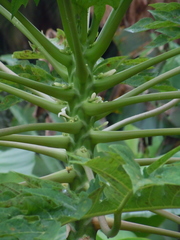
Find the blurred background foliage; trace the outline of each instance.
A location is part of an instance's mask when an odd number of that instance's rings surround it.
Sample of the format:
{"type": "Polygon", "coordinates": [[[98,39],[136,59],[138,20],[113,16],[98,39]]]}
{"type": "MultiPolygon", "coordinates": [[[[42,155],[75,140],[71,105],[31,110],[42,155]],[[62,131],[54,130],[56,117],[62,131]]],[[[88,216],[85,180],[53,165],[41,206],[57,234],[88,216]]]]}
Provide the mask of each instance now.
{"type": "MultiPolygon", "coordinates": [[[[146,48],[154,36],[153,30],[139,33],[130,33],[123,30],[135,23],[140,19],[144,17],[152,17],[148,11],[150,8],[148,4],[159,2],[180,2],[180,1],[162,0],[134,0],[131,5],[127,13],[117,31],[113,41],[103,57],[106,58],[117,56],[128,56],[133,59],[146,56],[150,57],[155,56],[170,49],[177,47],[179,44],[179,40],[157,48],[146,48]]],[[[41,176],[46,175],[64,168],[63,164],[56,160],[46,156],[18,149],[9,149],[0,147],[0,166],[1,172],[7,172],[11,170],[31,175],[41,176]]],[[[13,106],[8,110],[0,112],[0,128],[36,122],[40,122],[61,121],[56,116],[47,112],[40,108],[25,102],[13,106]]],[[[55,30],[62,27],[57,5],[56,0],[47,1],[41,0],[37,8],[32,0],[30,0],[25,10],[22,6],[21,11],[37,28],[45,33],[50,29],[55,30]]],[[[12,66],[17,60],[11,58],[11,54],[15,51],[30,49],[28,41],[17,29],[2,16],[0,16],[0,60],[12,66]]],[[[179,137],[162,137],[160,136],[151,138],[130,140],[126,142],[132,149],[136,158],[145,157],[156,157],[179,145],[180,141],[179,137]]],[[[140,121],[132,125],[127,125],[124,130],[145,129],[168,127],[180,127],[179,119],[180,115],[179,106],[177,106],[155,117],[140,121]]],[[[177,231],[178,226],[170,221],[148,212],[141,213],[132,213],[124,214],[123,219],[153,226],[159,226],[177,231]]],[[[128,106],[113,113],[106,117],[110,125],[123,119],[155,108],[165,102],[162,101],[157,101],[159,102],[134,104],[133,106],[128,106]]],[[[122,95],[133,88],[126,84],[120,84],[113,88],[100,94],[105,100],[112,100],[122,95]]],[[[177,56],[157,65],[153,70],[157,75],[169,70],[179,65],[180,61],[180,56],[177,56]]],[[[170,240],[172,238],[154,235],[149,236],[146,234],[123,232],[128,237],[147,237],[153,240],[170,240]]],[[[172,85],[180,90],[180,74],[170,79],[172,85]]],[[[101,27],[103,26],[111,9],[107,6],[106,12],[101,23],[101,27]]],[[[29,132],[28,134],[38,135],[41,134],[51,135],[57,133],[49,132],[29,132]]],[[[100,232],[97,239],[105,239],[100,232]]],[[[121,234],[114,239],[120,239],[124,236],[121,234]]],[[[0,97],[5,94],[7,94],[1,91],[0,97]]],[[[149,89],[150,92],[157,90],[149,89]]]]}

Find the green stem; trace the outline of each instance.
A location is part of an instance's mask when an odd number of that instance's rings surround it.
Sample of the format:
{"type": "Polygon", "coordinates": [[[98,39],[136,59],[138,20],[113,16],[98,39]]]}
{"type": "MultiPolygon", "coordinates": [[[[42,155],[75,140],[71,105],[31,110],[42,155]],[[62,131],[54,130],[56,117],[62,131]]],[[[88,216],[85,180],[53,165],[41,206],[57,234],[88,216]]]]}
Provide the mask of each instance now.
{"type": "Polygon", "coordinates": [[[76,4],[74,7],[74,11],[75,11],[78,18],[79,29],[80,41],[83,45],[86,43],[87,37],[88,20],[88,15],[89,15],[87,11],[87,10],[82,7],[81,8],[80,13],[79,10],[80,6],[78,7],[77,8],[77,13],[76,10],[76,4]]]}
{"type": "Polygon", "coordinates": [[[45,130],[56,131],[61,132],[70,133],[74,134],[79,132],[81,128],[82,124],[79,122],[67,122],[63,123],[39,123],[29,124],[17,126],[0,129],[0,137],[6,136],[11,134],[15,134],[24,132],[33,131],[45,130]]]}
{"type": "Polygon", "coordinates": [[[20,135],[16,134],[18,135],[11,135],[3,137],[0,137],[0,140],[4,141],[8,141],[19,142],[32,144],[49,147],[54,148],[62,148],[67,149],[69,144],[70,144],[70,138],[67,136],[60,136],[62,135],[54,136],[40,136],[24,135],[20,135]]]}
{"type": "Polygon", "coordinates": [[[173,69],[164,73],[141,85],[129,92],[121,96],[120,98],[126,98],[137,95],[140,93],[141,93],[146,90],[167,79],[177,75],[180,74],[180,67],[177,67],[173,69]]]}
{"type": "MultiPolygon", "coordinates": [[[[47,56],[47,53],[52,53],[48,56],[51,56],[57,61],[62,64],[68,67],[71,61],[71,60],[70,56],[64,53],[63,53],[52,44],[41,32],[24,17],[21,13],[17,12],[13,18],[12,18],[10,2],[3,0],[3,3],[1,0],[0,13],[16,26],[23,34],[39,48],[40,48],[43,55],[47,56]]],[[[50,63],[53,65],[53,62],[50,63]]]]}
{"type": "Polygon", "coordinates": [[[108,238],[116,236],[119,231],[120,226],[121,222],[121,216],[123,209],[126,204],[128,200],[132,195],[132,192],[129,192],[125,197],[115,213],[114,214],[114,222],[112,227],[110,231],[106,233],[106,235],[108,238]]]}
{"type": "Polygon", "coordinates": [[[7,84],[0,83],[0,89],[14,95],[27,101],[45,109],[53,113],[57,114],[59,113],[62,106],[47,100],[43,98],[41,98],[32,94],[16,88],[11,86],[5,85],[7,84]]]}
{"type": "Polygon", "coordinates": [[[9,141],[1,141],[0,139],[0,146],[2,146],[14,148],[18,148],[26,150],[35,152],[37,153],[46,155],[57,159],[62,161],[67,162],[67,157],[66,150],[64,149],[57,149],[49,147],[35,145],[33,144],[22,143],[9,141]]]}
{"type": "Polygon", "coordinates": [[[76,24],[76,20],[74,14],[73,8],[71,0],[57,0],[58,2],[59,7],[61,15],[61,17],[64,29],[67,39],[68,42],[74,55],[75,60],[76,64],[76,72],[80,82],[83,83],[87,77],[88,73],[84,57],[82,52],[82,48],[79,37],[76,24]]]}
{"type": "Polygon", "coordinates": [[[180,217],[167,211],[163,210],[152,210],[154,211],[150,211],[152,212],[159,215],[172,221],[178,223],[176,224],[180,224],[180,217]]]}
{"type": "Polygon", "coordinates": [[[118,8],[113,10],[112,11],[102,30],[99,35],[94,45],[88,50],[86,54],[88,59],[92,62],[96,62],[103,54],[107,49],[110,44],[115,33],[119,25],[132,1],[133,0],[120,0],[120,2],[118,8]]]}
{"type": "Polygon", "coordinates": [[[53,97],[63,100],[67,101],[72,99],[74,96],[74,91],[71,89],[63,89],[58,87],[54,87],[52,86],[46,85],[42,83],[31,80],[27,78],[22,77],[13,75],[5,72],[1,72],[0,70],[0,78],[7,80],[24,85],[24,86],[29,87],[38,91],[40,91],[53,97]]]}
{"type": "Polygon", "coordinates": [[[93,144],[101,143],[105,143],[109,142],[126,140],[130,139],[147,137],[154,136],[165,136],[180,135],[180,128],[167,128],[165,129],[147,129],[143,130],[125,131],[118,131],[120,132],[112,131],[91,131],[90,134],[91,139],[93,144]]]}
{"type": "Polygon", "coordinates": [[[105,131],[112,131],[117,130],[123,127],[128,124],[131,124],[138,121],[152,117],[164,112],[165,111],[169,109],[175,105],[180,101],[179,99],[175,99],[165,104],[164,105],[149,111],[144,113],[138,114],[134,116],[127,118],[112,125],[102,130],[105,131]]]}
{"type": "MultiPolygon", "coordinates": [[[[42,97],[47,100],[49,100],[53,102],[55,102],[55,100],[48,95],[38,91],[31,88],[28,88],[30,91],[38,96],[42,97]]],[[[0,61],[0,69],[4,72],[5,72],[14,76],[19,76],[7,67],[0,61]]]]}
{"type": "Polygon", "coordinates": [[[140,72],[154,65],[166,60],[179,54],[180,54],[180,47],[175,49],[174,49],[155,57],[137,65],[133,67],[127,69],[121,72],[108,77],[106,77],[103,79],[95,81],[94,85],[95,91],[96,92],[100,92],[108,89],[115,86],[116,85],[131,77],[140,72]]]}
{"type": "Polygon", "coordinates": [[[88,38],[87,40],[89,44],[92,44],[97,36],[98,34],[99,27],[101,19],[97,19],[97,16],[96,18],[95,13],[92,18],[92,20],[90,28],[88,32],[88,38]]]}
{"type": "MultiPolygon", "coordinates": [[[[178,232],[173,231],[160,228],[153,227],[141,224],[134,223],[122,220],[120,225],[119,226],[119,230],[123,230],[132,231],[142,232],[152,234],[156,234],[164,236],[175,237],[173,238],[178,238],[180,237],[180,233],[178,232]]],[[[100,229],[100,225],[98,219],[99,218],[93,218],[93,224],[95,225],[96,229],[100,229]]],[[[107,217],[106,218],[106,219],[108,223],[109,227],[112,227],[114,222],[113,218],[107,217]]]]}
{"type": "Polygon", "coordinates": [[[69,171],[65,169],[45,176],[39,178],[41,179],[53,181],[61,183],[72,183],[74,179],[76,176],[76,171],[73,169],[69,171]]]}
{"type": "Polygon", "coordinates": [[[141,224],[133,223],[125,221],[122,221],[121,225],[121,229],[123,230],[132,231],[142,232],[152,234],[156,234],[166,236],[175,237],[173,238],[178,238],[180,237],[180,233],[178,232],[173,231],[160,228],[153,227],[141,224]]]}
{"type": "Polygon", "coordinates": [[[87,103],[89,102],[84,103],[84,107],[83,105],[85,111],[89,116],[93,116],[102,114],[107,112],[111,112],[122,107],[138,103],[142,102],[155,101],[160,100],[164,100],[180,98],[180,91],[170,91],[172,92],[167,92],[155,93],[143,95],[132,97],[121,99],[115,100],[110,102],[96,103],[87,103]]]}
{"type": "MultiPolygon", "coordinates": [[[[159,158],[160,157],[156,158],[147,158],[135,159],[136,162],[141,166],[145,166],[149,165],[154,162],[158,160],[159,158]]],[[[167,164],[176,163],[174,162],[179,162],[180,160],[180,158],[176,157],[173,157],[169,159],[166,163],[167,164]]]]}

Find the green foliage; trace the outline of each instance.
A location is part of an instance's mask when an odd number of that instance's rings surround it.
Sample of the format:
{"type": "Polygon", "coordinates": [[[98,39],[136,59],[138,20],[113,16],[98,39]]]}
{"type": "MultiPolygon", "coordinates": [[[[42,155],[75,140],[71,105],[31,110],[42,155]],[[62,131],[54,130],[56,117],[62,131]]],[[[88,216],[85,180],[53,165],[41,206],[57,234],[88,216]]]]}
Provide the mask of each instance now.
{"type": "Polygon", "coordinates": [[[64,233],[64,228],[60,228],[60,223],[63,224],[76,219],[80,219],[89,209],[91,205],[91,201],[87,197],[87,195],[82,193],[78,196],[67,188],[61,186],[60,184],[50,181],[41,180],[16,173],[10,173],[7,175],[1,175],[0,178],[3,180],[0,186],[1,190],[0,209],[1,213],[0,232],[0,236],[11,236],[16,237],[19,239],[45,239],[51,236],[54,239],[59,239],[59,236],[64,233]],[[17,178],[19,183],[20,182],[25,184],[17,184],[17,178]]]}
{"type": "Polygon", "coordinates": [[[180,36],[179,31],[180,18],[179,15],[180,11],[180,7],[179,3],[175,3],[173,2],[168,4],[166,3],[160,3],[150,4],[151,7],[155,8],[155,10],[149,10],[149,12],[153,15],[154,19],[154,20],[150,18],[144,18],[132,26],[126,29],[128,31],[135,33],[147,30],[156,29],[157,33],[158,32],[162,34],[160,35],[147,46],[150,47],[158,47],[165,44],[170,42],[171,41],[179,39],[180,36]]]}
{"type": "MultiPolygon", "coordinates": [[[[62,0],[57,0],[64,31],[58,30],[53,39],[48,39],[43,33],[39,31],[18,11],[21,6],[29,4],[27,0],[12,1],[0,0],[0,13],[20,30],[31,42],[32,51],[28,50],[16,52],[12,56],[19,59],[7,67],[0,61],[0,89],[2,93],[0,110],[9,109],[15,118],[11,126],[0,130],[1,161],[0,188],[0,238],[5,239],[54,239],[67,240],[92,239],[106,239],[105,235],[114,239],[145,240],[146,235],[140,236],[131,232],[127,234],[118,230],[124,226],[130,230],[136,230],[148,233],[162,234],[178,238],[180,233],[156,228],[164,218],[168,218],[176,223],[180,222],[179,218],[174,214],[163,209],[180,207],[180,185],[179,180],[180,162],[173,158],[174,154],[178,154],[180,149],[177,147],[160,156],[159,151],[163,141],[163,136],[175,136],[179,138],[180,128],[154,128],[141,130],[130,125],[135,122],[148,119],[163,113],[179,103],[180,94],[177,85],[173,85],[169,79],[180,75],[180,66],[170,65],[169,69],[163,68],[163,74],[159,74],[157,64],[179,55],[180,47],[151,58],[145,57],[139,57],[135,59],[125,56],[114,57],[105,60],[101,57],[107,49],[117,28],[132,0],[104,0],[100,1],[62,0]],[[137,221],[136,217],[132,212],[145,210],[153,211],[161,217],[151,216],[154,222],[152,227],[130,223],[129,225],[121,220],[124,212],[130,212],[132,221],[137,221]],[[122,83],[131,85],[131,90],[123,94],[116,94],[117,99],[102,97],[101,92],[117,86],[122,83]],[[149,101],[155,102],[161,100],[168,100],[169,102],[145,113],[143,108],[139,114],[134,114],[133,104],[144,104],[149,101]],[[107,127],[105,123],[100,126],[99,119],[103,121],[111,113],[120,111],[122,119],[107,127]],[[139,152],[137,139],[153,137],[153,144],[145,149],[144,154],[139,152]],[[104,13],[106,3],[114,8],[99,34],[98,30],[101,19],[104,13]],[[31,118],[34,110],[27,105],[15,105],[23,99],[36,106],[36,119],[31,118]],[[91,23],[89,17],[88,8],[92,6],[94,10],[91,23]],[[108,214],[113,214],[113,219],[103,218],[108,214]],[[149,157],[151,161],[143,158],[139,160],[136,156],[149,157]],[[140,166],[142,159],[144,167],[140,166]],[[96,231],[100,228],[103,233],[96,231]],[[128,109],[129,113],[124,113],[128,109]]],[[[154,47],[179,38],[179,18],[180,4],[170,3],[169,5],[161,4],[152,4],[155,10],[150,11],[155,19],[146,18],[127,29],[131,32],[137,32],[154,29],[161,33],[149,46],[154,47]]],[[[39,0],[34,1],[38,4],[39,0]]]]}
{"type": "MultiPolygon", "coordinates": [[[[12,0],[11,3],[11,12],[13,17],[22,5],[26,6],[28,4],[28,0],[12,0]]],[[[36,4],[37,6],[40,0],[34,0],[34,1],[36,4]]]]}

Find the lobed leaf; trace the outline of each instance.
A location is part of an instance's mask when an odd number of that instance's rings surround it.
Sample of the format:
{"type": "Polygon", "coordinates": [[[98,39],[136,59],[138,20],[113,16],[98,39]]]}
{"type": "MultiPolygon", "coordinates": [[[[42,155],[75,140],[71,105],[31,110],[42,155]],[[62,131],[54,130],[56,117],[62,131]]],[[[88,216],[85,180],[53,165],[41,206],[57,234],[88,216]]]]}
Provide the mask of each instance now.
{"type": "Polygon", "coordinates": [[[33,235],[32,239],[38,238],[36,239],[46,239],[44,236],[50,236],[49,230],[51,223],[55,226],[52,228],[65,224],[65,223],[81,219],[91,206],[91,202],[86,193],[81,193],[77,195],[58,183],[43,180],[25,175],[16,173],[11,173],[6,177],[4,173],[0,178],[5,177],[4,183],[0,183],[0,213],[9,217],[5,221],[0,216],[0,236],[4,235],[16,237],[23,237],[19,239],[29,239],[25,237],[30,231],[33,235]],[[19,181],[23,181],[23,184],[18,184],[13,181],[19,181]],[[8,231],[13,226],[14,231],[8,231]],[[40,234],[44,233],[43,238],[41,238],[40,234]],[[5,229],[4,224],[8,225],[5,229]],[[7,234],[11,233],[11,235],[7,234]]]}
{"type": "Polygon", "coordinates": [[[123,211],[137,211],[170,208],[176,208],[180,207],[180,185],[179,180],[180,164],[164,165],[170,155],[174,154],[179,148],[167,154],[165,158],[159,160],[156,164],[152,166],[151,174],[149,176],[141,174],[140,168],[133,159],[133,156],[129,148],[122,144],[97,144],[95,155],[100,156],[90,160],[82,158],[75,162],[89,167],[101,177],[97,180],[91,183],[91,192],[89,196],[93,202],[93,205],[89,212],[85,215],[86,217],[109,214],[116,211],[126,199],[127,195],[131,193],[132,195],[124,207],[123,211]]]}

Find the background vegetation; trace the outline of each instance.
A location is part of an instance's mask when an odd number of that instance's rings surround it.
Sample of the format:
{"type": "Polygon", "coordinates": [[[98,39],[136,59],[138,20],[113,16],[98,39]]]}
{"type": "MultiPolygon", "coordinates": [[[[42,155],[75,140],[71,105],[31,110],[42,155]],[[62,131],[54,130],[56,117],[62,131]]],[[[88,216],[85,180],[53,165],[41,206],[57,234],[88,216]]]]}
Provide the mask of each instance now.
{"type": "MultiPolygon", "coordinates": [[[[133,1],[117,31],[112,42],[103,56],[105,59],[114,56],[129,56],[135,61],[125,64],[124,67],[117,65],[115,61],[113,64],[118,71],[122,71],[139,62],[135,62],[140,57],[154,57],[160,54],[178,47],[178,37],[174,42],[169,42],[169,38],[165,43],[161,39],[160,43],[155,41],[151,47],[146,49],[144,47],[152,41],[156,36],[152,30],[146,32],[142,32],[138,30],[125,31],[124,28],[129,27],[143,17],[150,17],[150,13],[147,10],[149,1],[142,1],[133,1]]],[[[2,143],[1,150],[1,173],[6,173],[10,170],[28,175],[41,177],[65,169],[66,164],[44,154],[32,152],[20,149],[4,147],[2,143]]],[[[1,15],[0,24],[0,32],[1,49],[0,47],[1,60],[4,64],[8,64],[9,69],[16,73],[28,78],[35,69],[29,69],[29,63],[25,60],[22,62],[12,58],[8,55],[17,50],[30,49],[27,39],[14,27],[10,27],[10,23],[1,15]]],[[[10,127],[25,124],[51,122],[61,123],[62,119],[55,114],[40,107],[24,101],[14,105],[15,101],[13,97],[14,100],[8,99],[9,109],[1,112],[0,125],[3,127],[10,127]]],[[[171,136],[149,136],[136,139],[131,139],[125,142],[131,149],[137,161],[141,159],[147,159],[158,157],[179,146],[179,135],[171,136]]],[[[49,37],[53,38],[57,28],[62,28],[56,1],[45,1],[41,0],[37,8],[34,1],[29,1],[26,9],[22,8],[22,12],[41,30],[49,37]],[[54,29],[46,32],[49,28],[54,29]]],[[[147,119],[143,119],[132,125],[122,126],[119,130],[131,130],[169,128],[179,127],[179,105],[158,115],[147,119]]],[[[168,101],[164,100],[157,100],[154,102],[143,102],[117,109],[97,123],[97,127],[107,120],[110,125],[143,112],[154,109],[168,101]]],[[[171,220],[166,220],[164,215],[146,211],[123,213],[122,219],[141,224],[158,227],[167,228],[171,230],[178,231],[178,221],[172,223],[171,220]]],[[[121,96],[126,93],[134,87],[137,87],[141,83],[132,84],[133,79],[127,80],[124,85],[120,84],[115,87],[99,93],[104,101],[111,101],[121,96]]],[[[143,72],[144,76],[149,75],[154,76],[159,75],[172,69],[179,66],[179,55],[157,65],[152,69],[143,72]]],[[[154,240],[168,240],[173,238],[139,232],[134,232],[132,227],[130,232],[121,232],[113,239],[133,239],[137,237],[140,239],[146,238],[154,240]]],[[[160,90],[165,91],[168,87],[168,91],[179,89],[179,74],[170,78],[168,83],[153,89],[147,89],[148,93],[154,93],[160,90]]],[[[58,73],[52,72],[50,76],[49,66],[44,62],[31,59],[31,63],[46,71],[41,74],[41,81],[46,82],[46,78],[56,78],[58,73]]],[[[51,130],[32,130],[27,133],[33,136],[57,136],[61,133],[51,130]]],[[[64,226],[59,233],[57,222],[52,222],[52,229],[59,234],[57,239],[66,239],[64,226]]],[[[100,145],[96,152],[105,152],[108,145],[100,145]]],[[[72,197],[73,201],[78,201],[76,211],[81,204],[82,196],[78,199],[72,197]]],[[[107,16],[105,15],[100,24],[100,30],[104,26],[107,16]]],[[[102,232],[99,232],[96,239],[106,239],[102,232]]],[[[21,239],[23,238],[11,237],[3,235],[3,239],[21,239]]],[[[24,177],[16,175],[17,182],[22,181],[24,177]]],[[[6,98],[7,94],[3,91],[1,94],[1,99],[6,98]]],[[[180,210],[171,210],[171,213],[178,215],[180,210]]],[[[47,236],[40,237],[35,239],[48,239],[48,233],[47,236]]],[[[32,223],[38,219],[27,219],[32,223]]],[[[122,225],[124,229],[129,230],[128,226],[122,225]]],[[[178,151],[174,157],[180,157],[178,151]]],[[[101,73],[101,67],[97,72],[97,74],[101,73]]],[[[1,176],[1,183],[3,181],[4,175],[1,176]]],[[[160,1],[150,1],[151,4],[160,1]]],[[[108,68],[103,68],[103,70],[108,72],[108,68]]],[[[22,224],[22,229],[28,226],[22,224]]],[[[163,1],[166,2],[179,2],[177,1],[163,1]]],[[[26,181],[32,181],[27,177],[26,181]]],[[[39,184],[35,180],[34,185],[39,184]]],[[[1,230],[4,226],[0,224],[1,230]]],[[[78,220],[81,216],[76,216],[78,220]]],[[[109,8],[106,9],[108,14],[109,8]]],[[[63,223],[67,223],[65,219],[63,223]]],[[[15,226],[14,222],[11,226],[15,226]]],[[[32,236],[28,239],[33,239],[32,236]]]]}

